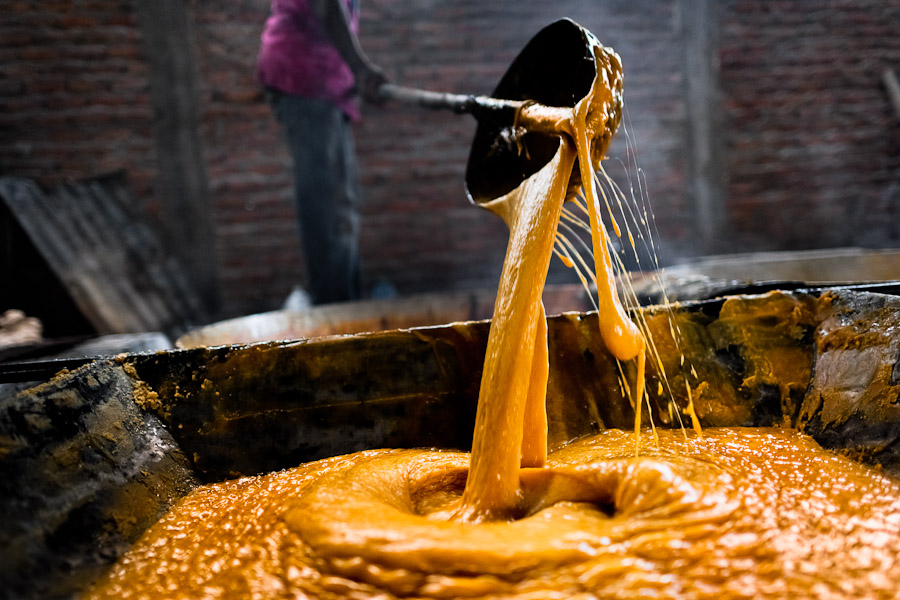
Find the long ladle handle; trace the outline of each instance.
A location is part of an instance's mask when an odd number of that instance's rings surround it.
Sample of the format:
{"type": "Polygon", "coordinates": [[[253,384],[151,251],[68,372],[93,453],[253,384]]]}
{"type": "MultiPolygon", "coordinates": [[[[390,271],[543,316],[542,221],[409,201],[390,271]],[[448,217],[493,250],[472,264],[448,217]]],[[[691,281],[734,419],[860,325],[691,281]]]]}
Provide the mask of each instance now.
{"type": "Polygon", "coordinates": [[[382,99],[420,106],[425,108],[437,110],[450,110],[458,114],[471,114],[480,120],[484,118],[501,118],[511,116],[524,102],[518,101],[499,99],[483,96],[457,94],[429,91],[388,83],[379,86],[378,94],[382,99]]]}
{"type": "Polygon", "coordinates": [[[482,122],[506,123],[513,124],[516,112],[520,110],[519,123],[535,130],[558,133],[566,131],[562,124],[571,113],[572,108],[562,107],[548,107],[528,101],[501,99],[484,96],[456,94],[430,91],[386,83],[379,87],[378,94],[382,99],[399,102],[436,110],[450,110],[458,114],[470,114],[482,122]]]}

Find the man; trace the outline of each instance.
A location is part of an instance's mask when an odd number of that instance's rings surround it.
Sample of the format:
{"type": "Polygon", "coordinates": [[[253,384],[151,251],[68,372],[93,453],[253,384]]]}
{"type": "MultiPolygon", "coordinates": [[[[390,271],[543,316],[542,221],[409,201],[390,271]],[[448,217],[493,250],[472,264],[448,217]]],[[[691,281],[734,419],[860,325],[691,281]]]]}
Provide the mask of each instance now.
{"type": "Polygon", "coordinates": [[[360,118],[357,94],[372,102],[377,101],[377,90],[386,79],[361,50],[356,34],[358,27],[358,0],[272,0],[271,13],[264,29],[258,63],[258,78],[267,89],[276,116],[284,128],[294,164],[295,195],[308,274],[308,290],[314,305],[360,298],[358,238],[361,202],[351,122],[360,118]]]}

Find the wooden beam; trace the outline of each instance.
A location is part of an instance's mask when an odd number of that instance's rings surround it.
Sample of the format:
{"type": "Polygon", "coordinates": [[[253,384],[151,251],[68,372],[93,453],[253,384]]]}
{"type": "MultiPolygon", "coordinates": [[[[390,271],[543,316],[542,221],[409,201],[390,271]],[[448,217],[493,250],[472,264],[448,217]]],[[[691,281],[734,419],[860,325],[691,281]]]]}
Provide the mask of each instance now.
{"type": "Polygon", "coordinates": [[[163,207],[167,241],[174,252],[182,259],[195,283],[208,312],[213,315],[217,311],[219,298],[216,271],[215,235],[209,190],[200,131],[198,77],[195,61],[194,40],[189,4],[184,0],[136,0],[136,13],[150,70],[150,84],[153,109],[158,172],[157,177],[158,194],[163,207]]]}
{"type": "Polygon", "coordinates": [[[900,120],[900,83],[896,74],[893,69],[886,69],[883,74],[883,82],[898,120],[900,120]]]}
{"type": "Polygon", "coordinates": [[[695,231],[701,250],[707,254],[731,250],[724,241],[729,238],[726,234],[725,179],[721,127],[721,112],[718,88],[718,67],[716,59],[718,30],[718,16],[715,10],[715,0],[679,0],[681,14],[688,134],[688,174],[690,202],[693,206],[695,231]]]}

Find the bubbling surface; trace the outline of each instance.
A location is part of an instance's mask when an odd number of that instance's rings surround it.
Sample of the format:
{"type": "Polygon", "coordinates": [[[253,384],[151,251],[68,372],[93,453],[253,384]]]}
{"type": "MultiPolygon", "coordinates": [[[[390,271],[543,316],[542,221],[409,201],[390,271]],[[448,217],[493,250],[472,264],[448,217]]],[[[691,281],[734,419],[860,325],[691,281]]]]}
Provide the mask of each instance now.
{"type": "Polygon", "coordinates": [[[900,569],[900,485],[868,467],[821,449],[812,439],[791,429],[706,429],[703,436],[660,430],[660,448],[634,458],[630,433],[612,430],[572,443],[548,456],[547,469],[523,469],[523,500],[512,520],[482,524],[447,521],[441,514],[461,496],[468,470],[467,453],[418,450],[377,450],[324,460],[276,473],[203,486],[188,496],[142,538],[90,594],[89,598],[228,597],[289,598],[522,598],[665,597],[718,598],[851,597],[894,598],[900,569]]]}

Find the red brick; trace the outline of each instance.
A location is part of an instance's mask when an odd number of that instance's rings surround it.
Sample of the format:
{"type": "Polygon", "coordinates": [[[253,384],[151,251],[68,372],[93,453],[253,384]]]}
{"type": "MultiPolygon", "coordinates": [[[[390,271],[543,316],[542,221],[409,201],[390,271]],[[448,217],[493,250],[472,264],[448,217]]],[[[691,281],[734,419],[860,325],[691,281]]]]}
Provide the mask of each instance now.
{"type": "MultiPolygon", "coordinates": [[[[810,13],[806,3],[733,0],[720,6],[719,62],[728,203],[735,251],[849,243],[864,245],[868,239],[900,244],[893,221],[866,215],[900,171],[900,135],[879,80],[884,67],[900,65],[900,43],[891,26],[900,17],[900,0],[827,3],[810,13]],[[795,227],[801,217],[811,220],[805,230],[795,227]]],[[[79,2],[8,2],[3,6],[13,24],[0,26],[0,106],[14,118],[0,117],[12,141],[0,148],[0,164],[13,166],[5,172],[44,179],[94,174],[98,168],[127,168],[137,200],[159,221],[160,202],[155,196],[155,148],[146,59],[130,0],[79,2]],[[22,96],[22,83],[36,80],[42,95],[22,96]]],[[[267,3],[245,0],[228,3],[192,3],[203,137],[220,247],[219,268],[227,314],[237,314],[275,308],[304,274],[292,198],[289,156],[280,130],[255,81],[252,69],[267,3]]],[[[469,205],[464,192],[465,163],[475,123],[470,117],[390,105],[364,108],[364,120],[355,127],[365,197],[362,242],[366,283],[385,277],[405,292],[496,284],[507,232],[496,217],[469,205]]],[[[693,246],[689,186],[685,173],[686,111],[677,24],[678,0],[646,0],[632,4],[564,0],[557,9],[583,23],[620,52],[625,63],[628,112],[664,248],[688,254],[693,246]]],[[[362,42],[372,58],[400,83],[461,92],[488,92],[529,37],[547,22],[546,3],[528,0],[512,9],[469,0],[425,5],[385,0],[363,2],[362,42]]],[[[896,216],[895,199],[883,201],[881,211],[896,216]]],[[[627,160],[621,134],[612,151],[627,160]]]]}

